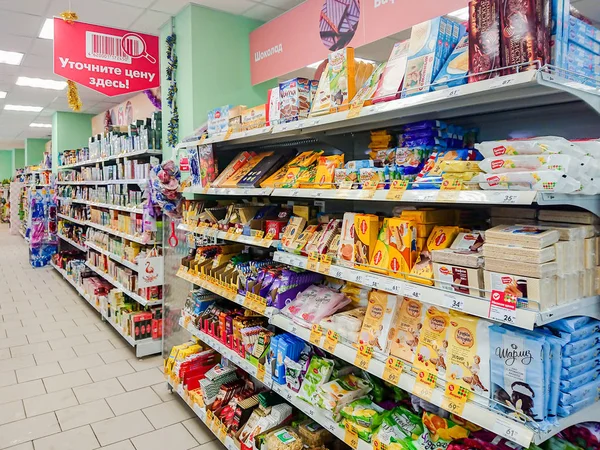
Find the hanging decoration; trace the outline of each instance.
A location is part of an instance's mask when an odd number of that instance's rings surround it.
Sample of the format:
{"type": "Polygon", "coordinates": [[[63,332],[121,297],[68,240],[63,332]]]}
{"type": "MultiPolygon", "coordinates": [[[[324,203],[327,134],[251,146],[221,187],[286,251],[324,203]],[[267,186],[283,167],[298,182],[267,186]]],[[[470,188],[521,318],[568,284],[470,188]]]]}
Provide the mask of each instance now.
{"type": "Polygon", "coordinates": [[[168,126],[167,133],[167,143],[170,147],[174,148],[178,143],[179,120],[176,99],[177,90],[176,77],[176,71],[178,62],[175,50],[176,36],[173,29],[172,35],[167,36],[166,40],[167,50],[166,49],[167,62],[166,75],[169,82],[169,86],[167,94],[167,104],[170,110],[171,116],[168,126]]]}
{"type": "Polygon", "coordinates": [[[149,89],[145,89],[144,92],[154,107],[161,111],[162,108],[162,104],[161,99],[160,99],[149,89]]]}
{"type": "MultiPolygon", "coordinates": [[[[67,80],[68,89],[67,92],[67,98],[68,104],[71,109],[76,112],[80,111],[82,107],[82,102],[79,95],[77,86],[72,80],[67,80]]],[[[78,19],[78,15],[72,11],[65,11],[60,14],[60,16],[66,23],[71,24],[78,19]]]]}

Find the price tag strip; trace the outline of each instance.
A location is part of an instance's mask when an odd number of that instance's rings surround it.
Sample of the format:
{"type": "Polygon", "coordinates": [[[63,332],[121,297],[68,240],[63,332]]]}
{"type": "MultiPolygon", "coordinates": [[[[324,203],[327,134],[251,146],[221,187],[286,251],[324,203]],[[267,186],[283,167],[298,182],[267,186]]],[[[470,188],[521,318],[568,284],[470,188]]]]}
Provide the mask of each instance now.
{"type": "Polygon", "coordinates": [[[437,376],[431,373],[424,370],[420,370],[418,372],[413,390],[413,394],[425,400],[430,401],[432,397],[436,384],[437,380],[437,376]]]}
{"type": "Polygon", "coordinates": [[[382,378],[390,383],[394,385],[398,384],[402,373],[404,364],[400,359],[391,356],[387,358],[382,378]]]}
{"type": "Polygon", "coordinates": [[[319,267],[318,268],[318,272],[324,275],[329,275],[332,262],[331,257],[325,254],[321,255],[319,267]]]}
{"type": "Polygon", "coordinates": [[[320,325],[316,324],[313,324],[311,332],[309,338],[310,343],[311,343],[319,347],[321,343],[321,339],[323,335],[323,329],[320,325]]]}
{"type": "Polygon", "coordinates": [[[323,348],[327,351],[333,354],[335,353],[335,350],[338,343],[340,337],[338,333],[333,331],[334,330],[327,330],[327,332],[324,344],[323,343],[323,348]]]}
{"type": "Polygon", "coordinates": [[[307,264],[306,269],[310,271],[316,272],[318,271],[319,261],[319,255],[315,252],[313,252],[309,255],[307,264]]]}
{"type": "Polygon", "coordinates": [[[491,294],[488,318],[494,320],[512,325],[516,324],[516,297],[501,291],[493,290],[491,294]]]}
{"type": "Polygon", "coordinates": [[[373,354],[373,348],[370,346],[364,344],[360,344],[355,358],[354,365],[364,370],[368,370],[373,354]]]}
{"type": "Polygon", "coordinates": [[[441,407],[446,410],[452,413],[460,416],[463,413],[464,407],[469,397],[469,390],[463,386],[447,381],[444,395],[443,395],[441,407]]]}
{"type": "Polygon", "coordinates": [[[390,200],[401,201],[404,194],[408,187],[408,180],[393,180],[389,190],[386,196],[386,200],[390,200]]]}
{"type": "Polygon", "coordinates": [[[353,449],[358,449],[358,442],[359,438],[356,429],[349,422],[345,420],[344,423],[345,427],[344,442],[353,449]]]}

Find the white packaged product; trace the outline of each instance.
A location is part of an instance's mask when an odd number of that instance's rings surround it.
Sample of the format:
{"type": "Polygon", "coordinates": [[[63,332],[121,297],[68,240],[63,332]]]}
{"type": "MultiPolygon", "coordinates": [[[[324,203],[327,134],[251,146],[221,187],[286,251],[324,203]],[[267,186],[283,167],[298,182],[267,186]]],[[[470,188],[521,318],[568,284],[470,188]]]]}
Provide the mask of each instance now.
{"type": "Polygon", "coordinates": [[[532,208],[501,207],[491,207],[491,216],[494,217],[518,218],[525,219],[536,219],[537,215],[537,210],[532,208]]]}
{"type": "Polygon", "coordinates": [[[544,210],[539,210],[538,216],[539,220],[543,221],[584,224],[591,225],[600,223],[600,218],[591,212],[583,211],[550,210],[544,210]]]}
{"type": "Polygon", "coordinates": [[[596,238],[590,238],[584,240],[584,265],[586,270],[593,269],[596,264],[596,238]]]}
{"type": "Polygon", "coordinates": [[[534,248],[538,249],[547,247],[559,241],[560,234],[556,230],[546,227],[523,225],[518,224],[516,225],[501,225],[490,229],[486,231],[486,243],[505,245],[517,245],[528,248],[534,248]]]}
{"type": "Polygon", "coordinates": [[[578,157],[586,156],[585,152],[575,144],[561,137],[545,136],[547,137],[538,137],[527,139],[521,139],[494,141],[487,141],[474,145],[482,154],[486,158],[491,158],[504,155],[529,155],[552,154],[565,154],[578,157]]]}
{"type": "Polygon", "coordinates": [[[541,264],[533,263],[528,263],[520,261],[510,261],[499,259],[485,257],[485,269],[489,271],[508,273],[515,275],[537,278],[551,277],[557,274],[558,264],[555,262],[549,262],[541,264]]]}
{"type": "Polygon", "coordinates": [[[576,140],[570,141],[575,144],[588,155],[596,159],[600,160],[600,139],[588,139],[584,140],[576,140]]]}
{"type": "Polygon", "coordinates": [[[493,258],[511,261],[520,261],[535,264],[540,264],[552,261],[554,261],[556,257],[556,247],[552,245],[541,249],[533,249],[511,244],[509,245],[503,245],[487,243],[483,245],[483,256],[486,258],[493,258]]]}
{"type": "Polygon", "coordinates": [[[448,264],[473,268],[483,267],[483,257],[482,252],[476,251],[471,251],[448,249],[444,249],[442,250],[435,250],[431,251],[432,261],[436,263],[448,264]]]}
{"type": "Polygon", "coordinates": [[[537,309],[539,303],[540,310],[545,310],[556,305],[557,277],[539,278],[535,278],[520,276],[504,273],[492,272],[485,269],[484,274],[485,288],[488,293],[494,290],[500,291],[518,298],[529,300],[527,307],[531,309],[537,309]]]}
{"type": "Polygon", "coordinates": [[[582,225],[569,223],[547,222],[538,221],[538,225],[556,229],[560,234],[560,241],[569,240],[580,240],[592,237],[596,235],[596,226],[592,225],[582,225]]]}
{"type": "Polygon", "coordinates": [[[484,159],[478,163],[481,170],[487,173],[496,173],[517,172],[538,170],[559,170],[571,176],[576,177],[583,171],[579,160],[569,155],[553,154],[547,155],[506,155],[484,159]]]}
{"type": "Polygon", "coordinates": [[[540,191],[569,194],[582,189],[582,183],[576,179],[567,175],[561,171],[547,170],[541,170],[530,172],[509,172],[501,174],[479,174],[472,179],[473,182],[478,183],[481,189],[488,190],[515,190],[540,191]]]}
{"type": "Polygon", "coordinates": [[[475,250],[480,247],[483,243],[483,232],[474,232],[470,233],[462,232],[457,235],[452,244],[450,248],[456,250],[475,250]]]}

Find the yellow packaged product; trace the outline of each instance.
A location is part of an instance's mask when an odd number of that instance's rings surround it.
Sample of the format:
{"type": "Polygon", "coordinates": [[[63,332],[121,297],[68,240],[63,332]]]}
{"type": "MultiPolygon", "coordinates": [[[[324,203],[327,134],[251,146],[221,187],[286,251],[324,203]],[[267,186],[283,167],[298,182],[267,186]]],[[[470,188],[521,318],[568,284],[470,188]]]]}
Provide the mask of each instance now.
{"type": "Polygon", "coordinates": [[[417,240],[417,252],[420,254],[422,251],[427,250],[427,240],[426,236],[425,238],[418,237],[417,240]]]}
{"type": "Polygon", "coordinates": [[[455,226],[436,226],[432,231],[427,241],[427,248],[429,251],[438,250],[449,248],[454,240],[458,235],[460,231],[460,228],[455,226]]]}
{"type": "Polygon", "coordinates": [[[454,173],[467,172],[483,172],[480,168],[478,162],[474,161],[445,160],[440,162],[440,168],[442,172],[450,172],[454,173]]]}
{"type": "Polygon", "coordinates": [[[298,155],[288,166],[288,170],[284,178],[280,187],[287,188],[296,187],[299,179],[312,165],[316,163],[317,159],[323,152],[321,151],[307,151],[298,155]]]}
{"type": "Polygon", "coordinates": [[[453,210],[448,210],[428,208],[424,208],[419,210],[403,210],[401,214],[401,218],[413,220],[421,224],[439,224],[454,223],[455,218],[455,214],[453,210]]]}
{"type": "Polygon", "coordinates": [[[396,333],[395,328],[399,311],[398,304],[398,296],[375,290],[373,290],[369,295],[368,305],[359,336],[359,344],[366,344],[373,347],[373,349],[387,355],[389,352],[389,347],[392,340],[396,333]]]}
{"type": "Polygon", "coordinates": [[[238,182],[253,169],[255,168],[262,159],[273,154],[273,152],[263,152],[253,157],[247,164],[246,164],[219,186],[228,188],[236,187],[238,182]]]}
{"type": "Polygon", "coordinates": [[[407,220],[397,217],[388,219],[389,237],[389,265],[388,263],[389,274],[398,278],[405,278],[407,273],[410,273],[417,256],[417,236],[416,223],[412,220],[407,220]]]}
{"type": "Polygon", "coordinates": [[[301,234],[305,227],[307,222],[305,218],[297,216],[293,216],[289,221],[285,228],[285,232],[281,238],[281,244],[285,247],[291,248],[293,245],[297,237],[301,234]]]}
{"type": "Polygon", "coordinates": [[[317,167],[317,162],[315,161],[308,166],[301,168],[297,175],[295,183],[292,187],[297,188],[314,188],[315,181],[316,177],[317,167]]]}
{"type": "Polygon", "coordinates": [[[478,175],[478,172],[470,171],[468,172],[451,172],[443,173],[442,175],[442,179],[445,180],[451,180],[470,181],[476,176],[478,175]]]}
{"type": "Polygon", "coordinates": [[[314,184],[312,187],[317,188],[331,189],[335,187],[334,182],[335,169],[342,168],[344,163],[344,154],[338,155],[326,156],[321,156],[318,158],[318,162],[314,184]]]}
{"type": "Polygon", "coordinates": [[[447,336],[448,344],[448,354],[446,380],[456,383],[477,394],[471,398],[481,403],[488,404],[490,384],[490,368],[488,363],[490,359],[489,330],[490,323],[486,320],[451,310],[449,315],[450,319],[447,336]]]}
{"type": "Polygon", "coordinates": [[[389,265],[389,252],[390,230],[388,224],[389,219],[384,217],[378,236],[373,255],[370,261],[371,271],[383,274],[387,274],[389,265]]]}
{"type": "Polygon", "coordinates": [[[416,350],[423,324],[426,308],[421,302],[404,296],[400,305],[398,319],[395,327],[396,333],[392,340],[391,349],[391,354],[412,364],[415,362],[416,350]]]}
{"type": "Polygon", "coordinates": [[[431,253],[426,249],[425,249],[420,252],[417,260],[406,279],[409,281],[421,284],[432,286],[434,285],[433,276],[433,266],[431,257],[431,253]]]}
{"type": "Polygon", "coordinates": [[[330,112],[342,111],[348,109],[349,103],[356,94],[356,62],[354,58],[354,48],[347,47],[330,53],[329,58],[330,75],[329,80],[330,84],[331,106],[330,112]]]}
{"type": "Polygon", "coordinates": [[[449,316],[446,309],[430,306],[425,313],[425,319],[422,327],[416,352],[415,367],[430,372],[444,379],[447,368],[447,354],[448,348],[447,331],[449,324],[449,316]]]}
{"type": "Polygon", "coordinates": [[[379,220],[378,216],[367,214],[356,214],[354,222],[354,262],[356,263],[356,267],[363,270],[369,270],[367,266],[368,266],[372,258],[377,240],[379,220]]]}
{"type": "Polygon", "coordinates": [[[417,226],[417,236],[419,240],[422,239],[427,240],[433,229],[436,225],[434,224],[427,224],[417,223],[416,228],[417,226]]]}
{"type": "Polygon", "coordinates": [[[286,163],[279,169],[274,173],[260,183],[261,188],[277,188],[282,186],[285,177],[289,170],[290,163],[286,163]]]}

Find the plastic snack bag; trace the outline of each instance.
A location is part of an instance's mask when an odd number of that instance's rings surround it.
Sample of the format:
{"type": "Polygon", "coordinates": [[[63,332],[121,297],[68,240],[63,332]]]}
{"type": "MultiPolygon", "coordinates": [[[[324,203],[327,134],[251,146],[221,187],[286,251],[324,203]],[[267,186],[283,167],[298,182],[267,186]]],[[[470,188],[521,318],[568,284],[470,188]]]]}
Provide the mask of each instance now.
{"type": "Polygon", "coordinates": [[[310,403],[315,401],[314,397],[316,394],[318,387],[328,382],[331,376],[334,366],[333,360],[328,359],[317,356],[314,356],[311,360],[303,382],[299,392],[298,397],[310,403]]]}
{"type": "Polygon", "coordinates": [[[582,186],[580,182],[561,171],[545,170],[540,171],[526,172],[512,172],[501,174],[480,174],[473,178],[473,182],[479,183],[480,189],[489,190],[525,190],[542,191],[558,193],[572,193],[580,189],[582,186]]]}

